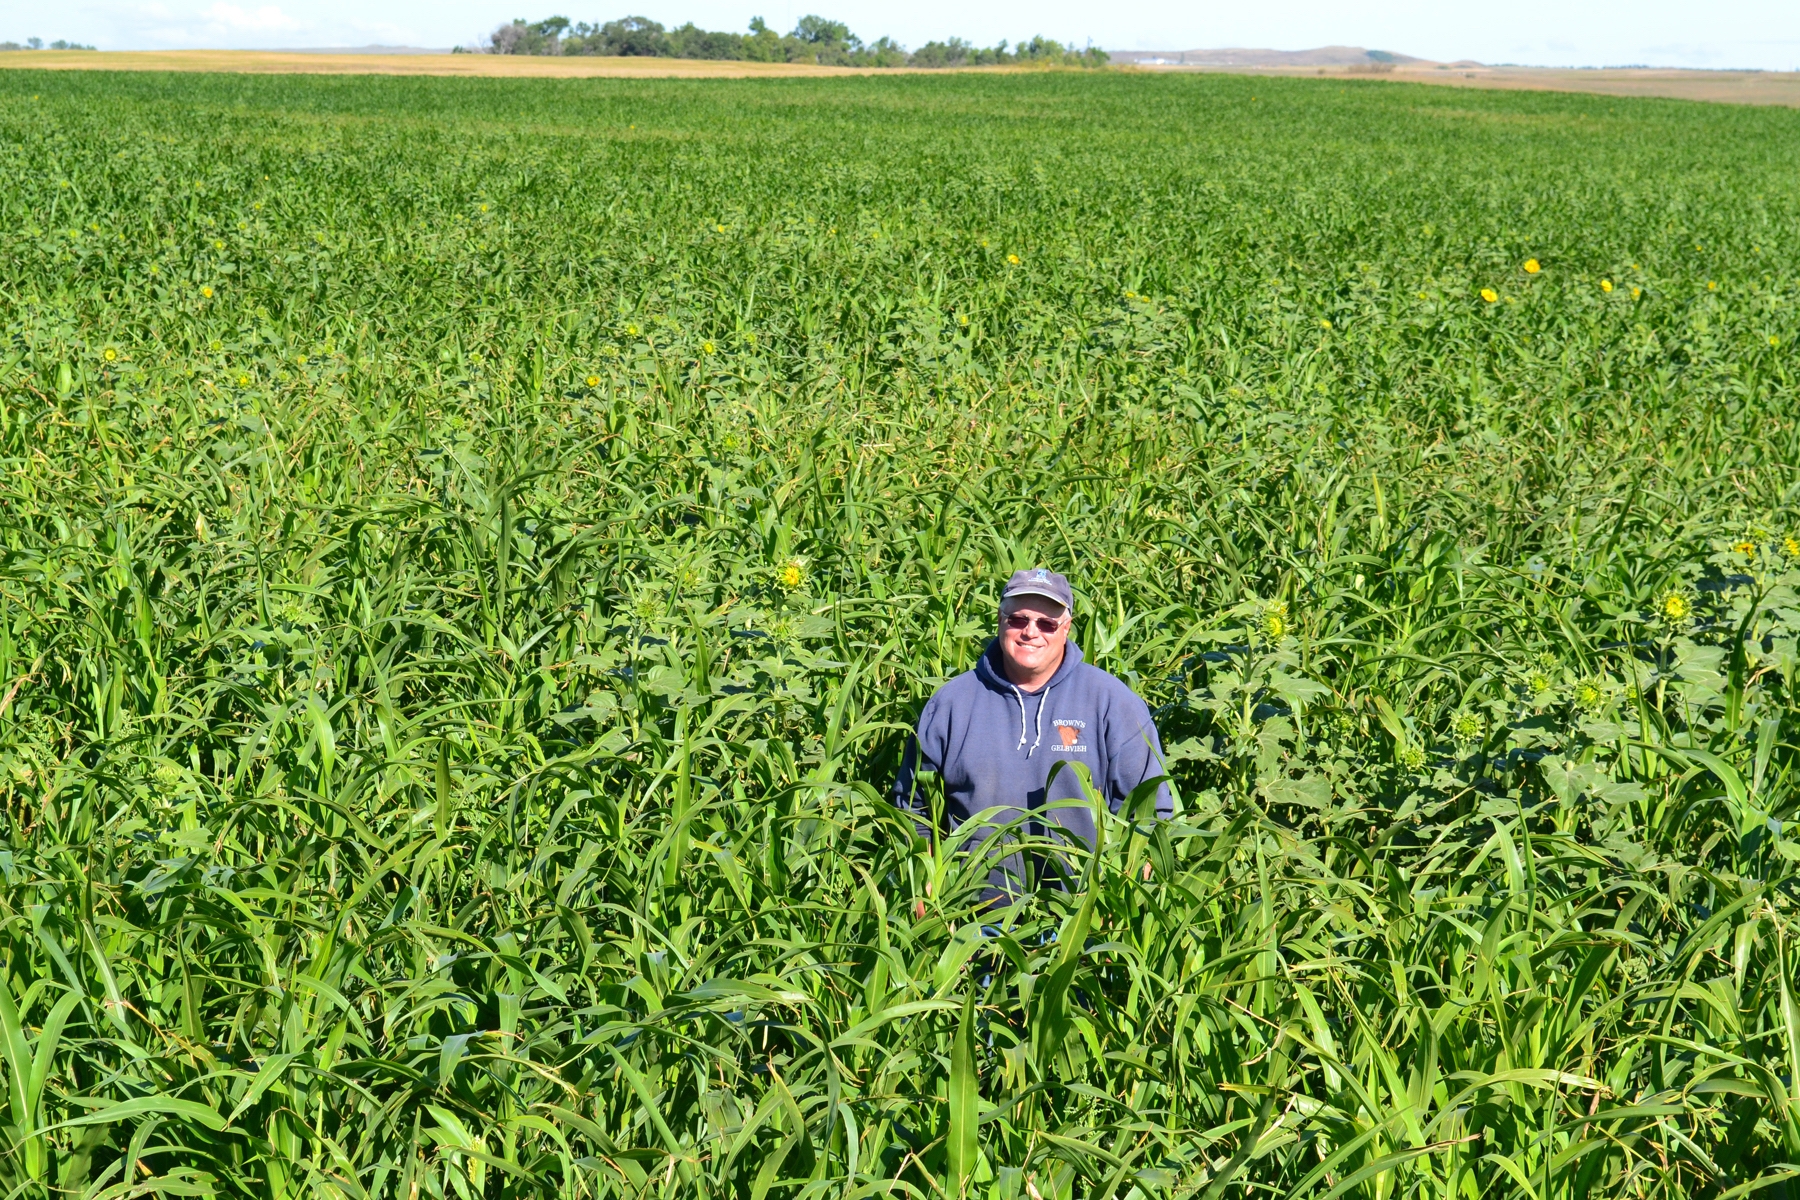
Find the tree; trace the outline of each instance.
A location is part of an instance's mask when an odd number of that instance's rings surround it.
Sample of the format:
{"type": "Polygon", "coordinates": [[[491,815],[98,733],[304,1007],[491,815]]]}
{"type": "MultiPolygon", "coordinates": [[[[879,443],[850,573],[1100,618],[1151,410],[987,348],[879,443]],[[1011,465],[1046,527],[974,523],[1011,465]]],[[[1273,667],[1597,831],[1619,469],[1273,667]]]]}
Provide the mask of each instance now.
{"type": "Polygon", "coordinates": [[[630,16],[607,22],[600,27],[601,54],[632,57],[652,57],[669,55],[669,45],[664,25],[645,17],[630,16]]]}
{"type": "Polygon", "coordinates": [[[943,42],[931,41],[920,47],[911,57],[911,65],[918,67],[941,68],[966,65],[975,49],[969,43],[960,38],[953,37],[943,42]]]}
{"type": "Polygon", "coordinates": [[[556,55],[562,53],[561,36],[571,25],[567,17],[554,16],[542,21],[530,23],[517,19],[496,29],[489,37],[489,52],[496,54],[529,55],[556,55]]]}
{"type": "Polygon", "coordinates": [[[845,23],[835,21],[816,15],[807,15],[800,18],[791,36],[798,40],[809,44],[838,46],[843,45],[860,46],[860,42],[845,23]]]}
{"type": "Polygon", "coordinates": [[[694,59],[739,60],[746,58],[745,36],[729,32],[704,30],[690,22],[668,33],[668,52],[673,57],[694,59]]]}
{"type": "Polygon", "coordinates": [[[749,26],[750,32],[743,42],[745,58],[751,61],[766,62],[786,62],[787,56],[782,37],[769,28],[761,16],[752,18],[749,26]]]}

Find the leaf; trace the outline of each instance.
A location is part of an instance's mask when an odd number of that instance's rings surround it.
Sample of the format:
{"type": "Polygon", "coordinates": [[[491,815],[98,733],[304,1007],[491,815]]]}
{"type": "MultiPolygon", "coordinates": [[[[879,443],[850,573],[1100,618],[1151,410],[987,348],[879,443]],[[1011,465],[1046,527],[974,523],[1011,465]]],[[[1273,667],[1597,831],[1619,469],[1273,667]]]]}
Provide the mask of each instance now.
{"type": "Polygon", "coordinates": [[[118,1102],[109,1102],[92,1112],[35,1130],[32,1136],[40,1136],[64,1128],[109,1124],[149,1115],[195,1122],[216,1132],[226,1128],[229,1122],[208,1105],[171,1097],[151,1095],[118,1102]]]}
{"type": "Polygon", "coordinates": [[[979,1106],[974,1039],[975,1013],[974,992],[967,993],[953,1043],[948,1088],[948,1177],[946,1191],[952,1198],[966,1197],[977,1163],[979,1106]]]}
{"type": "Polygon", "coordinates": [[[254,1107],[257,1101],[284,1073],[295,1057],[290,1054],[271,1055],[264,1063],[246,1091],[227,1119],[227,1123],[233,1123],[244,1113],[254,1107]]]}
{"type": "Polygon", "coordinates": [[[1321,810],[1329,806],[1332,798],[1332,788],[1330,780],[1320,775],[1308,774],[1297,780],[1281,776],[1259,785],[1259,789],[1270,803],[1295,805],[1321,810]]]}

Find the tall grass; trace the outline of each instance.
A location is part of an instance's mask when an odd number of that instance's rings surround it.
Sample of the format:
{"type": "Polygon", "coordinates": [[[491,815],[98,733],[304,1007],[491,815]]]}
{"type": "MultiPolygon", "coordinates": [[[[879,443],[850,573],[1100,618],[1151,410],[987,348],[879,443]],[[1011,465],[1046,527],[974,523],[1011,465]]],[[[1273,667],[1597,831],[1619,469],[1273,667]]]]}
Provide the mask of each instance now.
{"type": "Polygon", "coordinates": [[[0,75],[0,790],[0,1054],[7,1195],[974,1197],[1782,1196],[1800,1169],[1795,935],[1796,275],[1800,114],[1656,102],[1237,79],[1006,77],[729,83],[0,75]],[[1105,813],[1071,880],[1000,914],[978,910],[984,867],[888,807],[885,791],[917,708],[984,645],[1004,573],[1037,562],[1068,571],[1082,593],[1075,640],[1155,707],[1182,807],[1171,823],[1105,813]]]}

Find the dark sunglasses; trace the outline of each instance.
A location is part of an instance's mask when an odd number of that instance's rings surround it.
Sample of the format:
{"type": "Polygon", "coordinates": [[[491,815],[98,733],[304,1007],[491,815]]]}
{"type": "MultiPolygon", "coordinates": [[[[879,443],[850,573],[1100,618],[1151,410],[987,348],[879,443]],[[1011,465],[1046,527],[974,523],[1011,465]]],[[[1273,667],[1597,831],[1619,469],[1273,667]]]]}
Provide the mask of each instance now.
{"type": "Polygon", "coordinates": [[[1052,634],[1059,630],[1062,623],[1060,618],[1029,617],[1021,614],[1008,615],[1004,620],[1005,626],[1011,630],[1022,631],[1035,624],[1038,631],[1045,634],[1052,634]]]}

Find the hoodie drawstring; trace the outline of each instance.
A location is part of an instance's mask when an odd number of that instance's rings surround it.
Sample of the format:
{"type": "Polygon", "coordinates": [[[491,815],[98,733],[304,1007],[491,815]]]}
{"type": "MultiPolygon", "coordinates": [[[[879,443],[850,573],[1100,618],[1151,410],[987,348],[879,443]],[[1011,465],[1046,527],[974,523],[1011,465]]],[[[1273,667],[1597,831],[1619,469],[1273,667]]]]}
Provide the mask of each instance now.
{"type": "MultiPolygon", "coordinates": [[[[1039,703],[1036,715],[1036,737],[1027,753],[1028,758],[1032,756],[1041,743],[1043,711],[1049,688],[1047,686],[1039,691],[1039,703]]],[[[1021,722],[1021,734],[1017,748],[1025,748],[1027,736],[1027,722],[1023,694],[1016,684],[1011,686],[1019,705],[1021,722]]]]}

